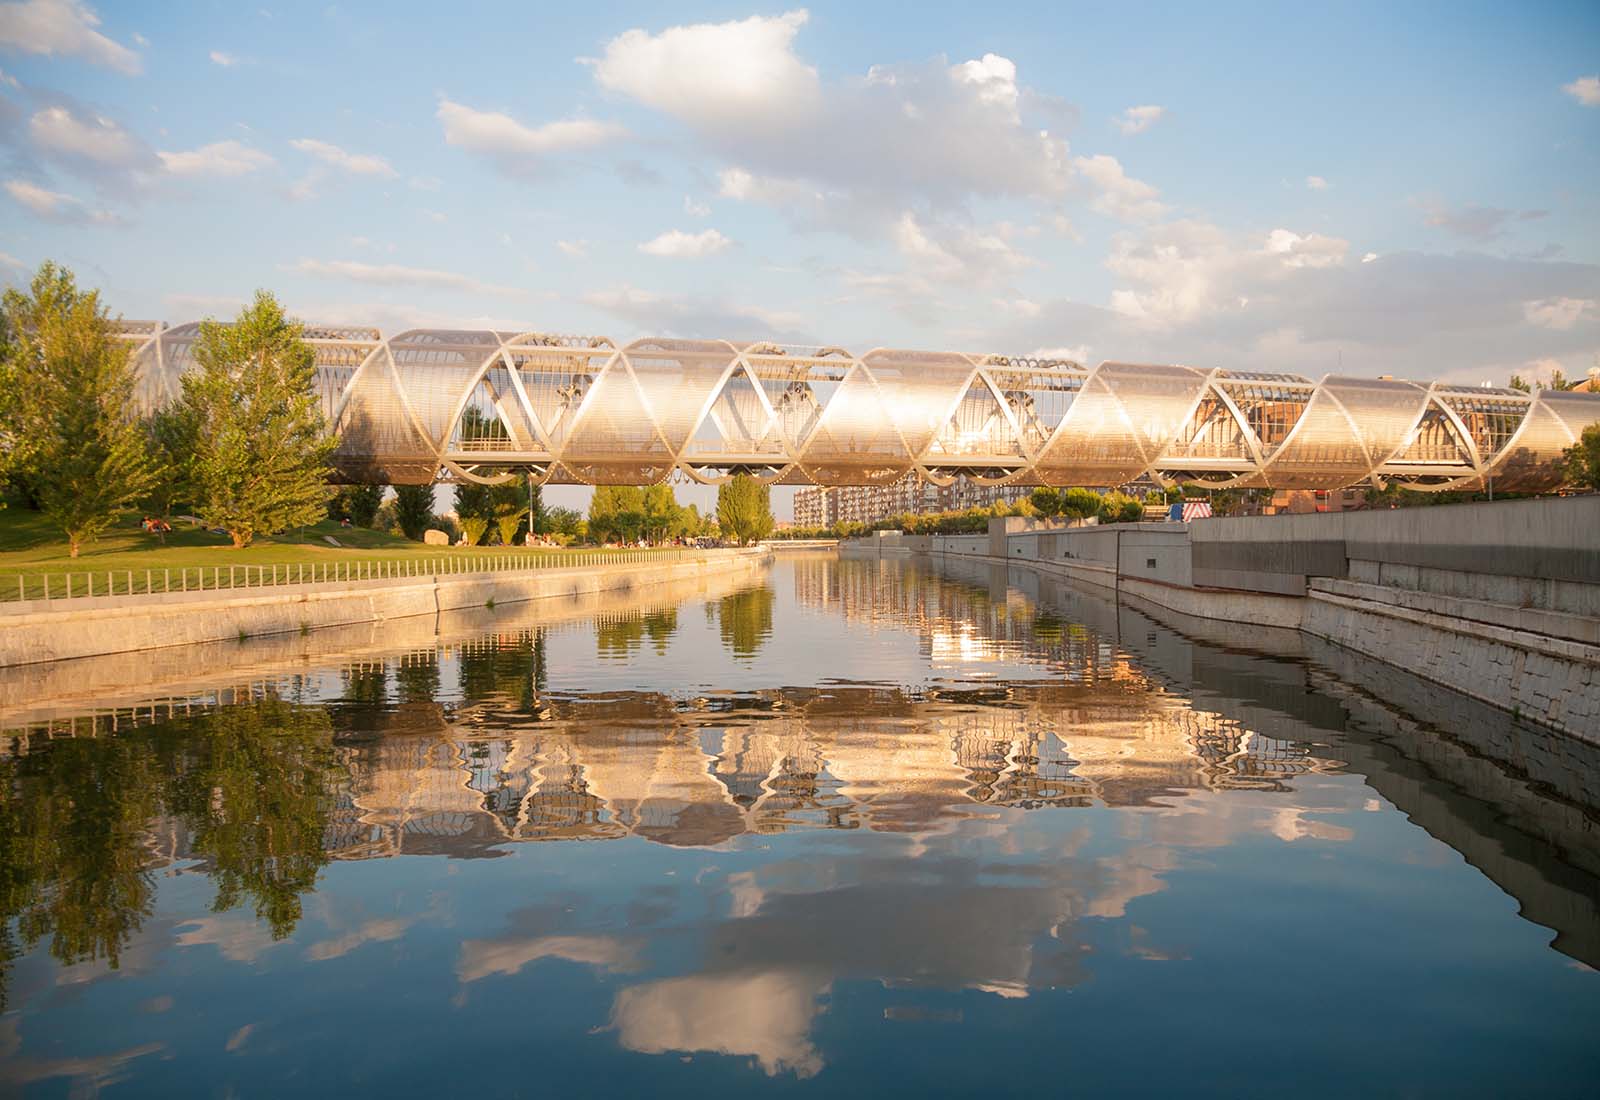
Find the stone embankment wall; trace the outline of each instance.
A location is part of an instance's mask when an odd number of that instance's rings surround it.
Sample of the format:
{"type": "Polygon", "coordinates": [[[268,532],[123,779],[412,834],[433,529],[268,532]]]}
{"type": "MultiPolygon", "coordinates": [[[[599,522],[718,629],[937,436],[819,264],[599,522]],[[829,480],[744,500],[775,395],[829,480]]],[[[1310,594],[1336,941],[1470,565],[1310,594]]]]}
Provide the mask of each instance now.
{"type": "Polygon", "coordinates": [[[243,684],[277,679],[294,673],[364,661],[391,659],[394,655],[471,642],[491,633],[510,634],[576,621],[641,614],[688,600],[715,600],[758,582],[766,570],[763,562],[750,555],[727,567],[629,588],[598,588],[565,598],[471,606],[393,619],[365,621],[301,632],[235,636],[212,642],[85,657],[72,660],[0,667],[0,729],[17,728],[115,708],[136,708],[152,699],[223,695],[243,684]]]}
{"type": "Polygon", "coordinates": [[[1015,517],[993,520],[988,536],[916,537],[890,534],[848,543],[846,554],[922,554],[1023,564],[1105,588],[1189,616],[1244,625],[1294,628],[1407,670],[1509,712],[1600,744],[1600,495],[1361,512],[1081,527],[1053,526],[1015,517]]]}
{"type": "Polygon", "coordinates": [[[67,606],[36,601],[0,606],[0,668],[70,659],[294,633],[402,619],[463,609],[537,601],[555,611],[590,604],[599,593],[627,592],[715,575],[753,573],[768,567],[772,552],[759,548],[706,551],[685,560],[435,576],[233,590],[79,599],[67,606]]]}

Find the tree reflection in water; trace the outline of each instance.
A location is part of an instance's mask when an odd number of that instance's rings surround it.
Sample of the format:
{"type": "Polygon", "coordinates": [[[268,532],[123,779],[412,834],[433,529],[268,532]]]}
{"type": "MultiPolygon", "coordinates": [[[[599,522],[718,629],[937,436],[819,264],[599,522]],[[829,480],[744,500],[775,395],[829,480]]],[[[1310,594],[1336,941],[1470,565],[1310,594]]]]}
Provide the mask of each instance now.
{"type": "MultiPolygon", "coordinates": [[[[461,691],[470,704],[512,703],[516,712],[532,715],[540,710],[547,687],[546,633],[540,629],[509,635],[494,635],[480,642],[462,646],[459,651],[461,691]]],[[[437,664],[433,678],[437,681],[437,664]]]]}
{"type": "Polygon", "coordinates": [[[678,628],[678,614],[676,606],[646,612],[638,611],[596,618],[595,625],[597,651],[601,657],[611,659],[624,659],[638,649],[644,638],[648,637],[657,653],[664,653],[672,636],[678,628]]]}
{"type": "Polygon", "coordinates": [[[0,949],[5,967],[22,951],[49,937],[51,956],[64,964],[103,960],[112,968],[153,909],[154,870],[165,862],[163,835],[186,834],[187,844],[177,858],[194,858],[215,883],[214,912],[249,903],[277,940],[291,935],[301,916],[301,896],[312,889],[327,858],[323,841],[341,774],[334,755],[332,727],[324,710],[266,697],[108,737],[55,740],[0,761],[0,949]]]}
{"type": "Polygon", "coordinates": [[[718,620],[723,643],[734,656],[744,659],[753,658],[772,634],[773,624],[774,592],[768,586],[749,589],[723,597],[718,605],[718,620]]]}

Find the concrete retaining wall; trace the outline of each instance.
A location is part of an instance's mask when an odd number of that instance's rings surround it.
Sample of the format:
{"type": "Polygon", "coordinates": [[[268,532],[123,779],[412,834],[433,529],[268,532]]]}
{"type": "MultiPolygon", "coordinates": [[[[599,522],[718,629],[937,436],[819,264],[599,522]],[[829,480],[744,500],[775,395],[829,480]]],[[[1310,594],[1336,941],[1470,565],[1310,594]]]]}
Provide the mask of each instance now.
{"type": "MultiPolygon", "coordinates": [[[[1600,495],[1334,514],[1210,519],[1187,524],[1151,523],[1067,528],[1016,517],[993,520],[989,535],[915,539],[893,535],[876,540],[877,552],[1006,562],[1114,590],[1132,599],[1192,617],[1255,627],[1292,628],[1399,667],[1504,710],[1600,745],[1600,495]]],[[[841,552],[860,553],[851,542],[841,552]]]]}
{"type": "Polygon", "coordinates": [[[77,600],[68,608],[31,603],[7,605],[0,613],[0,667],[308,631],[472,608],[535,601],[577,602],[600,592],[627,591],[718,573],[758,571],[770,563],[771,551],[760,547],[743,550],[714,550],[683,561],[629,563],[581,568],[448,575],[258,589],[77,600]]]}

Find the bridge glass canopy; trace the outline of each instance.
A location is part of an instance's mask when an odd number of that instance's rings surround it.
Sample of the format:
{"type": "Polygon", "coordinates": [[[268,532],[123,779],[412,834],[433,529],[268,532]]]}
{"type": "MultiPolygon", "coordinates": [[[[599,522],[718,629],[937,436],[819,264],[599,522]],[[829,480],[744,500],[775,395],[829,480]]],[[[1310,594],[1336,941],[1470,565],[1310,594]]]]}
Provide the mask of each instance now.
{"type": "MultiPolygon", "coordinates": [[[[856,355],[842,348],[648,338],[620,346],[604,337],[485,331],[411,330],[385,338],[376,328],[307,326],[323,411],[339,442],[334,461],[341,480],[415,485],[445,478],[492,482],[526,473],[552,483],[652,484],[676,475],[712,485],[743,472],[769,484],[887,485],[909,474],[943,485],[963,477],[986,483],[1105,487],[1146,480],[1163,485],[1196,482],[1212,487],[1330,488],[1392,482],[1423,490],[1474,488],[1544,489],[1562,481],[1562,454],[1600,414],[1600,395],[1332,376],[1316,381],[1300,375],[1107,362],[1091,368],[1072,361],[886,349],[856,355]]],[[[124,321],[120,336],[135,346],[138,404],[147,413],[177,400],[201,326],[124,321]]]]}

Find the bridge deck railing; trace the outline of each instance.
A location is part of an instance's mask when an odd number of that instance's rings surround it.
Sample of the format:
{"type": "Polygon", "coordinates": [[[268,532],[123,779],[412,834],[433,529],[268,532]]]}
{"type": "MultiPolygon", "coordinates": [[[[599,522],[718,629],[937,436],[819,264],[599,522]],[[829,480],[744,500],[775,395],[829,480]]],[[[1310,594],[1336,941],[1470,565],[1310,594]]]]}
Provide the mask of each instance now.
{"type": "Polygon", "coordinates": [[[539,552],[511,551],[501,554],[460,554],[269,564],[242,564],[20,573],[12,577],[0,576],[0,604],[35,601],[55,604],[88,599],[319,585],[340,585],[368,581],[401,581],[459,574],[518,572],[564,568],[586,568],[642,562],[658,563],[682,561],[708,551],[676,547],[666,548],[539,552]]]}

